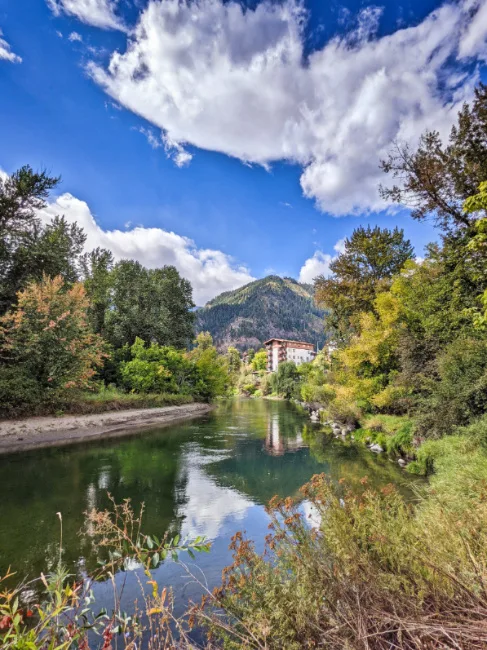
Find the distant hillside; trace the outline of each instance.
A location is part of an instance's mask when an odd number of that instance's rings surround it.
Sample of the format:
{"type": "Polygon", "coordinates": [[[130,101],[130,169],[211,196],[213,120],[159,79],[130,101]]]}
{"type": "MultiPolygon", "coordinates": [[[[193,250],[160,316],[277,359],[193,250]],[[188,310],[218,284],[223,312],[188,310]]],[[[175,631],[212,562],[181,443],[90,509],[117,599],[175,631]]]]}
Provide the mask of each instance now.
{"type": "Polygon", "coordinates": [[[302,340],[322,346],[325,340],[323,322],[324,312],[316,307],[313,298],[313,288],[309,285],[301,284],[290,278],[282,278],[278,276],[269,276],[248,284],[236,290],[223,293],[211,301],[203,308],[197,311],[196,331],[209,331],[218,347],[223,350],[232,345],[243,351],[249,348],[259,348],[265,340],[273,337],[302,340]]]}

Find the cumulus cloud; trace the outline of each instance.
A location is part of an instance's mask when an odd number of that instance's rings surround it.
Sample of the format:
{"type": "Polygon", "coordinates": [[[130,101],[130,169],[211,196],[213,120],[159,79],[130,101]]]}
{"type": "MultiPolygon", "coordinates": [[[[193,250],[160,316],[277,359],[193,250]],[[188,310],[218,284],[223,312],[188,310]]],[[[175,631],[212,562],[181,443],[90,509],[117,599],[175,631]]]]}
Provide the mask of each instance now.
{"type": "Polygon", "coordinates": [[[330,264],[333,260],[334,257],[321,251],[316,251],[312,257],[306,260],[300,271],[299,278],[299,282],[310,284],[312,284],[316,277],[322,275],[326,276],[330,275],[330,264]]]}
{"type": "Polygon", "coordinates": [[[231,290],[254,280],[246,267],[235,264],[232,258],[221,251],[197,248],[194,242],[190,239],[159,228],[135,227],[124,231],[118,230],[103,230],[97,223],[87,203],[65,192],[41,212],[41,217],[48,222],[56,215],[64,215],[69,222],[77,222],[84,230],[87,236],[86,250],[90,250],[99,246],[111,250],[116,260],[125,259],[134,259],[140,261],[145,267],[154,268],[166,265],[174,265],[184,277],[191,281],[193,288],[194,302],[200,306],[223,291],[231,290]]]}
{"type": "Polygon", "coordinates": [[[104,29],[113,29],[125,31],[125,28],[121,19],[117,17],[116,11],[119,0],[46,0],[49,7],[56,17],[63,13],[75,17],[87,24],[104,29]]]}
{"type": "Polygon", "coordinates": [[[2,31],[0,28],[0,60],[5,60],[14,63],[22,63],[22,58],[11,51],[11,47],[7,41],[2,38],[2,31]]]}
{"type": "Polygon", "coordinates": [[[312,284],[317,276],[323,275],[323,276],[328,277],[331,273],[330,264],[338,255],[343,253],[345,249],[345,238],[338,240],[334,246],[337,255],[333,256],[325,253],[319,250],[315,251],[314,255],[305,261],[300,271],[299,277],[299,281],[308,284],[312,284]]]}
{"type": "Polygon", "coordinates": [[[81,42],[83,41],[82,36],[78,33],[74,31],[73,32],[72,31],[68,37],[68,40],[72,42],[81,42]]]}
{"type": "Polygon", "coordinates": [[[267,166],[274,161],[289,160],[302,165],[301,185],[305,196],[315,199],[322,210],[338,215],[385,208],[376,188],[383,179],[378,165],[396,139],[414,144],[420,134],[429,127],[446,134],[462,103],[471,98],[478,76],[475,66],[459,77],[459,65],[487,58],[487,0],[462,0],[445,4],[416,25],[379,38],[376,31],[381,11],[375,7],[364,9],[347,32],[333,38],[305,59],[304,52],[306,13],[297,0],[276,3],[265,0],[250,10],[233,1],[205,0],[184,3],[177,0],[149,0],[128,40],[126,52],[113,52],[107,68],[92,62],[88,67],[93,79],[116,101],[161,129],[179,161],[190,162],[184,147],[187,143],[206,150],[218,151],[246,162],[267,166]]]}

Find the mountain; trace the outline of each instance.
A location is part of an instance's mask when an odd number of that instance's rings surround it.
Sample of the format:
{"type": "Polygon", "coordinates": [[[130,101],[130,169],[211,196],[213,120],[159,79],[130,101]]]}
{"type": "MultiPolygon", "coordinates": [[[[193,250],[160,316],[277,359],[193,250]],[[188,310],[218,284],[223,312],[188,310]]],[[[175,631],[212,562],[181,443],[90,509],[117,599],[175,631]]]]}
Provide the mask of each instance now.
{"type": "Polygon", "coordinates": [[[323,346],[324,340],[324,311],[316,307],[313,297],[313,286],[301,284],[293,279],[271,275],[262,279],[252,282],[236,290],[223,293],[209,302],[202,308],[197,311],[196,331],[210,331],[217,347],[222,350],[232,345],[243,351],[249,348],[259,349],[265,340],[273,337],[305,341],[323,346]]]}

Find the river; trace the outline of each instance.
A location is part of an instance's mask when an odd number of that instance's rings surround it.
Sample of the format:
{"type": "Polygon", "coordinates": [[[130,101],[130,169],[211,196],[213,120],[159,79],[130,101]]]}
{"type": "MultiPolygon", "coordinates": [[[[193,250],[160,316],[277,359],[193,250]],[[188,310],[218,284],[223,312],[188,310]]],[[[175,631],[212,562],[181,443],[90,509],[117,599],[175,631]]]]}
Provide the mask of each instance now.
{"type": "MultiPolygon", "coordinates": [[[[212,541],[212,552],[198,555],[193,570],[210,588],[219,583],[222,568],[230,563],[229,540],[237,530],[244,530],[261,548],[269,521],[264,506],[273,495],[297,495],[300,486],[314,474],[324,472],[334,481],[345,478],[359,489],[361,477],[368,476],[370,486],[380,487],[391,482],[407,492],[408,477],[395,464],[364,449],[324,435],[291,405],[284,402],[257,400],[235,400],[222,403],[216,410],[205,417],[169,427],[138,433],[132,436],[104,442],[18,454],[0,458],[0,576],[11,566],[19,579],[36,576],[51,569],[58,559],[59,527],[57,512],[62,512],[64,560],[73,574],[79,574],[97,565],[89,535],[80,534],[84,524],[84,513],[93,507],[103,508],[108,505],[107,491],[118,501],[128,498],[137,506],[143,501],[146,508],[143,531],[161,536],[167,531],[190,536],[204,535],[212,541]]],[[[167,559],[155,572],[155,580],[173,587],[177,612],[190,600],[198,597],[200,589],[176,563],[167,559]]],[[[135,581],[127,580],[124,596],[128,605],[138,595],[135,581]]],[[[107,584],[98,586],[97,601],[109,607],[110,588],[107,584]]]]}

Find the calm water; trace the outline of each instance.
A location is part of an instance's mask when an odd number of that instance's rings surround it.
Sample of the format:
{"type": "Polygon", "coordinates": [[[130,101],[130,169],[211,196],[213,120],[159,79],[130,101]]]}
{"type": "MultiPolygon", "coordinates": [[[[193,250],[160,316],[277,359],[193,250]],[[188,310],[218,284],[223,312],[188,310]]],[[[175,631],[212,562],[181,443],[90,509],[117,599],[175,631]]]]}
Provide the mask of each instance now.
{"type": "MultiPolygon", "coordinates": [[[[244,530],[261,545],[269,522],[263,506],[274,495],[293,495],[313,474],[324,472],[337,481],[343,477],[358,485],[361,478],[367,475],[371,484],[378,487],[394,481],[405,489],[406,476],[392,463],[365,450],[328,438],[287,403],[255,400],[236,400],[222,405],[212,414],[185,424],[139,433],[133,437],[93,444],[0,457],[0,575],[10,566],[16,570],[18,577],[36,576],[52,567],[58,555],[59,523],[55,513],[63,512],[64,558],[74,574],[96,565],[89,537],[80,535],[86,509],[107,507],[107,491],[119,501],[130,496],[134,504],[146,503],[146,513],[143,531],[161,536],[166,530],[186,536],[204,535],[213,541],[212,552],[198,556],[195,570],[211,587],[218,583],[222,568],[230,562],[229,540],[235,531],[244,530]]],[[[189,599],[198,597],[199,589],[176,564],[168,560],[155,573],[157,581],[173,586],[178,611],[189,599]]],[[[137,596],[136,581],[125,576],[127,603],[137,596]]],[[[97,600],[107,604],[109,585],[100,585],[97,600]]]]}

